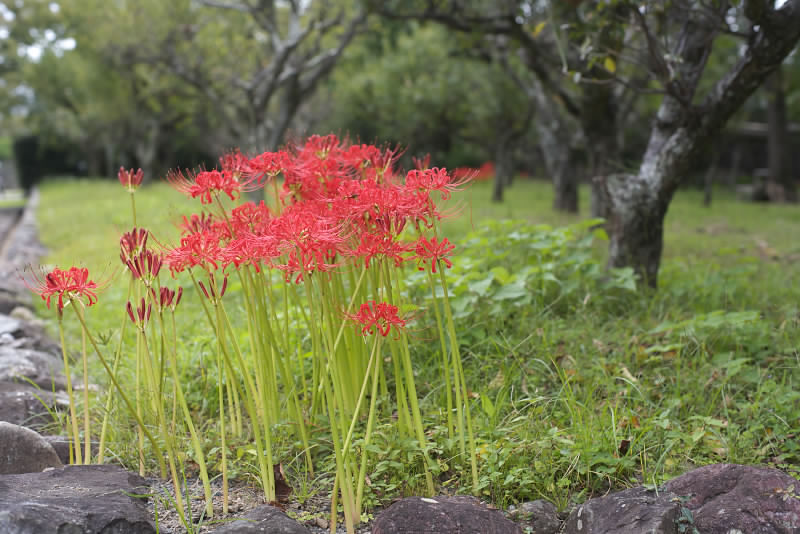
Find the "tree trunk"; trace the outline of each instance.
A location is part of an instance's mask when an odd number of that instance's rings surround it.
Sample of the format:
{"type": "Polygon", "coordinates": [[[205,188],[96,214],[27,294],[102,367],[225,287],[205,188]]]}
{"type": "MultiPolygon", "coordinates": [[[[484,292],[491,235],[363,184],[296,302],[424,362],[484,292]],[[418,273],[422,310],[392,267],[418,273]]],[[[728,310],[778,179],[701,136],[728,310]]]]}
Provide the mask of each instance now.
{"type": "Polygon", "coordinates": [[[492,197],[492,202],[503,203],[503,198],[504,188],[510,184],[513,171],[513,162],[510,141],[506,135],[501,135],[495,148],[495,173],[492,197]]]}
{"type": "Polygon", "coordinates": [[[780,66],[767,81],[767,88],[769,93],[768,114],[768,153],[769,179],[771,183],[782,186],[785,200],[791,202],[797,202],[797,194],[792,175],[788,168],[788,143],[787,116],[782,71],[780,66]]]}
{"type": "Polygon", "coordinates": [[[572,139],[576,136],[570,130],[570,126],[566,118],[563,114],[550,99],[540,86],[534,93],[537,109],[536,113],[538,118],[535,123],[545,168],[553,183],[554,189],[553,208],[558,211],[563,211],[571,213],[578,213],[579,209],[578,186],[578,175],[575,163],[577,154],[572,139]]]}
{"type": "MultiPolygon", "coordinates": [[[[753,35],[746,49],[734,66],[718,80],[697,105],[693,104],[696,89],[705,67],[718,27],[702,25],[689,16],[672,55],[679,59],[674,94],[665,95],[661,101],[640,168],[636,175],[611,175],[599,181],[608,204],[609,236],[609,267],[631,266],[647,285],[656,287],[663,242],[663,221],[670,201],[691,162],[701,148],[709,145],[711,138],[719,132],[730,117],[785,59],[800,39],[800,0],[787,0],[780,9],[772,10],[758,21],[759,29],[753,35]]],[[[720,13],[727,5],[719,4],[720,13]]]]}
{"type": "Polygon", "coordinates": [[[656,287],[663,246],[663,227],[668,205],[672,195],[671,191],[656,188],[657,184],[664,183],[656,167],[649,171],[640,171],[639,175],[625,174],[610,174],[597,181],[599,188],[605,196],[604,201],[608,210],[607,227],[609,238],[609,267],[620,267],[631,266],[642,281],[651,287],[656,287]]]}
{"type": "Polygon", "coordinates": [[[706,207],[710,207],[712,202],[713,184],[717,169],[720,157],[720,150],[715,148],[712,154],[711,161],[704,175],[704,182],[703,186],[704,190],[703,205],[706,207]]]}

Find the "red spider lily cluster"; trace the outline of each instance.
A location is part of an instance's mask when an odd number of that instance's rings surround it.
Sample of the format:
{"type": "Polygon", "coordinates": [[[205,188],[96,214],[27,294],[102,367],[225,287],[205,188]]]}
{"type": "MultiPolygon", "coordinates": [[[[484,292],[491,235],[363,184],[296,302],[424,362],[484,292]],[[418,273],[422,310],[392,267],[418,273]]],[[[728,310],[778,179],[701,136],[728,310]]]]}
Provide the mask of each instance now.
{"type": "Polygon", "coordinates": [[[23,280],[29,289],[38,294],[44,299],[49,309],[52,297],[57,297],[57,307],[59,315],[68,303],[74,300],[82,302],[85,297],[87,307],[97,303],[96,291],[99,287],[97,283],[89,279],[88,269],[75,267],[65,270],[57,267],[47,274],[38,274],[34,272],[32,281],[23,280]]]}
{"type": "Polygon", "coordinates": [[[283,178],[279,213],[262,203],[246,202],[228,212],[195,214],[183,219],[181,244],[165,253],[164,263],[175,273],[194,266],[210,272],[232,266],[251,265],[257,269],[272,268],[282,271],[287,281],[301,282],[311,273],[332,271],[346,261],[362,262],[366,267],[375,258],[389,258],[397,267],[408,260],[428,264],[434,272],[439,261],[452,265],[447,258],[453,248],[448,241],[422,237],[415,243],[401,239],[403,228],[414,226],[422,233],[433,228],[435,222],[443,217],[430,194],[437,193],[445,200],[468,179],[454,180],[444,169],[419,167],[402,176],[395,169],[398,150],[343,142],[334,135],[311,137],[302,145],[249,158],[237,152],[221,158],[219,170],[171,174],[169,181],[180,191],[209,205],[222,195],[235,200],[244,192],[263,186],[281,174],[283,178]]]}

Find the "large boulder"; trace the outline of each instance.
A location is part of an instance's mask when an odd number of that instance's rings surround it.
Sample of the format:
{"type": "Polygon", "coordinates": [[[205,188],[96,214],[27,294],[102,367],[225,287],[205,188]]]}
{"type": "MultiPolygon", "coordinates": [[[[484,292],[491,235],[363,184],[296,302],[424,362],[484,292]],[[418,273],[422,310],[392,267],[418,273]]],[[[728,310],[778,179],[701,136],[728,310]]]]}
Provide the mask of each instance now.
{"type": "Polygon", "coordinates": [[[0,421],[28,427],[37,430],[53,422],[52,412],[58,409],[64,411],[68,409],[68,396],[62,392],[53,393],[24,383],[8,382],[0,382],[0,421]]]}
{"type": "Polygon", "coordinates": [[[309,530],[288,516],[279,509],[270,505],[263,505],[249,511],[240,518],[225,525],[213,531],[213,534],[309,534],[309,530]]]}
{"type": "Polygon", "coordinates": [[[61,372],[63,368],[63,364],[60,358],[48,352],[18,348],[0,344],[0,381],[30,382],[45,390],[61,390],[65,388],[65,379],[61,372]]]}
{"type": "Polygon", "coordinates": [[[702,467],[691,471],[666,483],[665,489],[685,499],[685,505],[693,514],[695,526],[702,534],[728,534],[738,532],[748,534],[787,534],[800,532],[800,481],[777,469],[729,464],[716,464],[702,467]]]}
{"type": "Polygon", "coordinates": [[[562,522],[559,518],[557,509],[555,505],[548,501],[539,499],[534,501],[524,502],[513,509],[509,508],[510,516],[523,525],[527,534],[555,534],[559,532],[562,522]]]}
{"type": "Polygon", "coordinates": [[[73,534],[151,534],[156,533],[143,500],[132,496],[147,493],[148,489],[143,479],[116,466],[106,465],[69,466],[38,473],[0,476],[0,531],[4,534],[24,534],[53,532],[73,534]]]}
{"type": "Polygon", "coordinates": [[[411,497],[403,499],[393,504],[376,517],[372,529],[372,534],[412,534],[425,533],[452,534],[522,534],[522,529],[503,515],[499,510],[490,508],[473,497],[459,496],[452,497],[440,496],[432,498],[411,497]]]}
{"type": "Polygon", "coordinates": [[[677,522],[681,514],[681,504],[674,494],[663,492],[656,493],[643,487],[637,487],[589,500],[575,508],[568,517],[563,534],[678,534],[677,522]]]}
{"type": "Polygon", "coordinates": [[[10,474],[37,473],[49,467],[61,467],[62,463],[52,446],[41,436],[34,431],[24,427],[0,421],[0,475],[10,474]]]}

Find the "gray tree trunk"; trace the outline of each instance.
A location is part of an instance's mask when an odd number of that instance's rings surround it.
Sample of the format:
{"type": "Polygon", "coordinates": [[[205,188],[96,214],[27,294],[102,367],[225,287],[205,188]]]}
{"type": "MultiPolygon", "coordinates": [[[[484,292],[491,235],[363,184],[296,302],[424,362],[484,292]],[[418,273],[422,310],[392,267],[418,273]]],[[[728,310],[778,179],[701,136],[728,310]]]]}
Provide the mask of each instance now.
{"type": "Polygon", "coordinates": [[[608,202],[609,238],[609,267],[631,266],[647,285],[656,286],[663,245],[663,225],[668,206],[691,161],[701,147],[708,146],[711,137],[721,130],[727,120],[782,62],[800,39],[800,0],[789,0],[779,9],[766,10],[754,24],[758,25],[739,61],[717,81],[700,103],[692,104],[696,87],[703,72],[717,29],[697,25],[688,17],[674,54],[679,59],[677,93],[664,95],[652,128],[647,149],[638,173],[610,175],[599,181],[604,198],[608,202]]]}
{"type": "Polygon", "coordinates": [[[537,119],[535,123],[545,168],[553,183],[554,191],[553,209],[577,214],[579,210],[578,185],[578,174],[575,163],[577,158],[573,140],[576,137],[564,113],[561,113],[538,83],[537,89],[534,93],[537,119]]]}
{"type": "Polygon", "coordinates": [[[492,202],[503,202],[504,196],[504,189],[511,185],[513,170],[513,151],[512,149],[510,135],[500,135],[495,148],[495,174],[493,186],[492,202]]]}
{"type": "Polygon", "coordinates": [[[768,114],[768,154],[769,176],[770,182],[782,186],[785,200],[791,202],[797,202],[797,193],[793,178],[788,167],[788,140],[787,117],[784,86],[782,72],[780,66],[768,80],[767,87],[769,93],[768,114]]]}

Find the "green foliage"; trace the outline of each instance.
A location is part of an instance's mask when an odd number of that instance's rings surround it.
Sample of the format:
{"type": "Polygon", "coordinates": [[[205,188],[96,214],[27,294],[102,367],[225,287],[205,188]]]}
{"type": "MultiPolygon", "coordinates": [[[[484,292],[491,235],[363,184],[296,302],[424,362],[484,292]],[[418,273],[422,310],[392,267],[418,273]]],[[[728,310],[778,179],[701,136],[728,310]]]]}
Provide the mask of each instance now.
{"type": "Polygon", "coordinates": [[[321,125],[321,129],[347,132],[364,141],[394,144],[400,143],[410,155],[421,156],[429,152],[434,160],[448,167],[467,165],[478,166],[491,157],[490,148],[499,132],[512,127],[523,118],[527,100],[499,64],[488,62],[486,58],[470,56],[471,46],[481,43],[464,42],[466,38],[435,25],[400,24],[380,20],[374,23],[373,31],[347,51],[342,63],[332,77],[328,88],[337,103],[329,119],[321,125]]]}

